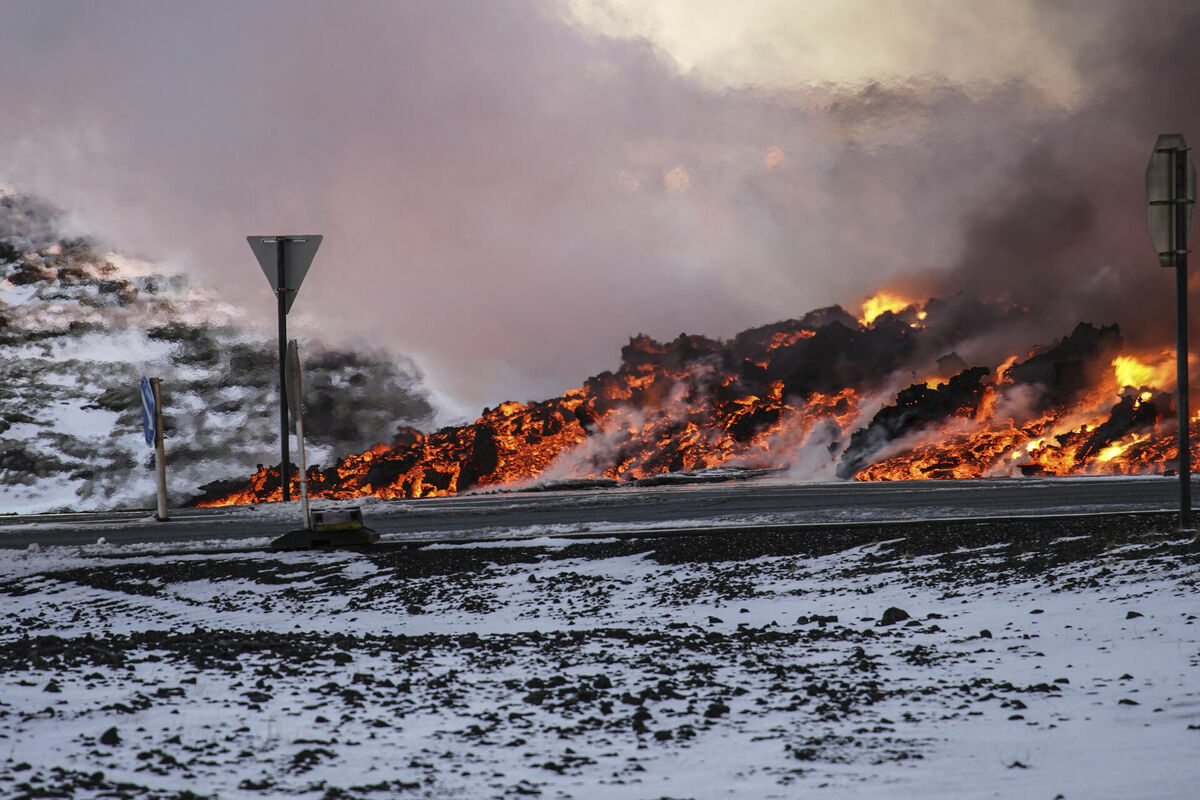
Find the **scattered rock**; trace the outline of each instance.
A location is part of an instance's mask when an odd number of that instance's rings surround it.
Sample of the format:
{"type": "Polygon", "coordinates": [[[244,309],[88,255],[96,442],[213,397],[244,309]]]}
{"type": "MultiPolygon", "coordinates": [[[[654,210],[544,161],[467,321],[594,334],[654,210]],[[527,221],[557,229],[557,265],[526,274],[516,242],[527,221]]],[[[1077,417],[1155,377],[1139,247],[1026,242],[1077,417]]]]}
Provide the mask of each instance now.
{"type": "Polygon", "coordinates": [[[890,607],[883,612],[878,624],[887,626],[910,618],[910,614],[904,610],[897,607],[890,607]]]}
{"type": "Polygon", "coordinates": [[[704,713],[704,717],[712,719],[718,718],[728,713],[730,710],[729,706],[718,700],[711,703],[704,713]]]}
{"type": "Polygon", "coordinates": [[[325,748],[318,747],[303,749],[297,752],[292,758],[289,767],[289,771],[302,773],[310,770],[314,767],[324,758],[334,758],[337,754],[325,748]]]}
{"type": "Polygon", "coordinates": [[[115,746],[121,743],[122,741],[117,728],[115,726],[109,728],[100,736],[99,741],[102,744],[108,746],[115,746]]]}

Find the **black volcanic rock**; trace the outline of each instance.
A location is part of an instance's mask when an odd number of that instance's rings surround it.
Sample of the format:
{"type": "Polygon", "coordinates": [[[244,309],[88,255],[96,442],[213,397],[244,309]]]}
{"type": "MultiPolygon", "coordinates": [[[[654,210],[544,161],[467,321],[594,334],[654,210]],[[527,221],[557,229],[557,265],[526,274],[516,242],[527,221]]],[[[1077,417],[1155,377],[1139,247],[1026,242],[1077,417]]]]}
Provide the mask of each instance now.
{"type": "Polygon", "coordinates": [[[1109,445],[1119,440],[1131,432],[1151,429],[1174,412],[1175,404],[1171,396],[1159,391],[1143,402],[1136,393],[1123,396],[1119,402],[1112,407],[1109,418],[1094,429],[1089,437],[1077,451],[1076,458],[1081,461],[1090,458],[1109,445]]]}
{"type": "Polygon", "coordinates": [[[677,370],[690,363],[709,357],[722,351],[723,347],[722,343],[704,336],[681,333],[677,338],[665,345],[661,345],[643,334],[631,338],[630,343],[621,349],[621,361],[624,366],[634,368],[645,365],[653,365],[663,368],[677,370]]]}
{"type": "Polygon", "coordinates": [[[846,387],[871,388],[911,359],[916,351],[916,340],[920,332],[893,315],[884,314],[870,328],[850,327],[836,320],[817,329],[811,338],[801,339],[790,347],[780,351],[767,367],[767,380],[783,380],[785,396],[807,397],[815,392],[833,394],[846,387]]]}
{"type": "Polygon", "coordinates": [[[457,483],[458,492],[473,487],[480,477],[489,475],[497,469],[499,462],[499,450],[496,439],[497,432],[493,425],[483,424],[476,427],[470,451],[463,460],[457,483]]]}
{"type": "Polygon", "coordinates": [[[978,408],[986,390],[981,380],[991,371],[983,366],[962,371],[947,382],[932,389],[924,384],[915,384],[897,394],[895,404],[881,409],[867,426],[854,432],[837,469],[838,477],[851,478],[861,469],[869,464],[873,455],[887,444],[903,436],[945,421],[952,416],[972,415],[978,408]]]}
{"type": "Polygon", "coordinates": [[[1041,387],[1040,408],[1044,409],[1068,404],[1095,384],[1099,371],[1108,368],[1112,358],[1119,350],[1122,342],[1119,326],[1111,325],[1097,328],[1088,323],[1080,323],[1071,334],[1049,348],[1010,368],[1006,376],[1016,384],[1036,385],[1041,387]]]}

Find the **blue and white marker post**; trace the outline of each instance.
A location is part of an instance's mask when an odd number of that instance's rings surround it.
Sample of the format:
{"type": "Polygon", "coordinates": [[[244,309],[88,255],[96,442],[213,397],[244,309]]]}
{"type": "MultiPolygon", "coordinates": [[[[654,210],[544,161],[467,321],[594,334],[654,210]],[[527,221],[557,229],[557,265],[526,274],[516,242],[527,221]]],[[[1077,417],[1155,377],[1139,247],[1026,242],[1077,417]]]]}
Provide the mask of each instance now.
{"type": "Polygon", "coordinates": [[[156,520],[163,521],[169,520],[167,504],[165,455],[161,401],[160,379],[143,377],[141,381],[141,391],[143,426],[147,445],[155,447],[155,461],[157,477],[157,503],[156,520]]]}

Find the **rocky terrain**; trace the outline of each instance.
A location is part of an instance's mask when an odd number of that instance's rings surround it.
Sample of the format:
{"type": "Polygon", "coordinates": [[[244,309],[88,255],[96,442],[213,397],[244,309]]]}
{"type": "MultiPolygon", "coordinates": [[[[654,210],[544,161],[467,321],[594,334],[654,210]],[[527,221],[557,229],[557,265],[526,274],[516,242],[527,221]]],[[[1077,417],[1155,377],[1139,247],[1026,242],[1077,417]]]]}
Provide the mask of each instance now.
{"type": "Polygon", "coordinates": [[[331,553],[200,552],[170,555],[106,546],[0,552],[0,793],[7,797],[552,797],[556,798],[897,797],[1176,798],[1189,795],[1199,778],[1200,670],[1200,556],[1164,514],[1044,521],[927,523],[814,531],[811,535],[533,541],[331,553]]]}
{"type": "MultiPolygon", "coordinates": [[[[278,463],[278,365],[273,332],[258,330],[211,291],[164,266],[112,252],[86,239],[62,237],[58,212],[36,198],[0,192],[0,513],[152,506],[154,494],[152,456],[143,439],[138,387],[142,374],[162,378],[171,504],[182,502],[218,476],[253,471],[259,463],[278,463]]],[[[305,368],[305,410],[311,463],[332,460],[334,454],[391,441],[399,426],[431,426],[434,414],[415,364],[380,351],[344,351],[300,339],[305,368]]]]}

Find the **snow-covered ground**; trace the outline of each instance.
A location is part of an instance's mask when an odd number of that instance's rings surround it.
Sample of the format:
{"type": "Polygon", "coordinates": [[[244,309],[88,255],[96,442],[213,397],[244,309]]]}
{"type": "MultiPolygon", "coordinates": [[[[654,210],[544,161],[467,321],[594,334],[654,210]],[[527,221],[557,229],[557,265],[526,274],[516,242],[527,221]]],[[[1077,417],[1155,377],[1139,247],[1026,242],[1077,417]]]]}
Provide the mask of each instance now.
{"type": "Polygon", "coordinates": [[[0,795],[99,797],[508,797],[593,798],[832,797],[1179,798],[1193,796],[1200,774],[1199,557],[1184,538],[1106,530],[1056,539],[1045,529],[1019,541],[941,552],[901,539],[825,555],[799,540],[766,556],[751,547],[708,547],[705,539],[567,541],[556,539],[342,553],[149,555],[101,546],[0,554],[0,795]]]}

